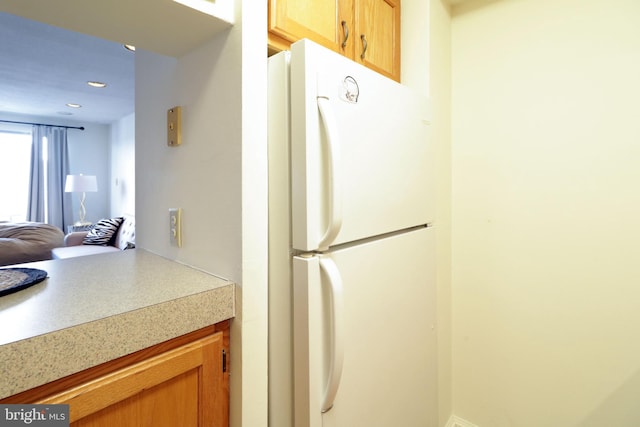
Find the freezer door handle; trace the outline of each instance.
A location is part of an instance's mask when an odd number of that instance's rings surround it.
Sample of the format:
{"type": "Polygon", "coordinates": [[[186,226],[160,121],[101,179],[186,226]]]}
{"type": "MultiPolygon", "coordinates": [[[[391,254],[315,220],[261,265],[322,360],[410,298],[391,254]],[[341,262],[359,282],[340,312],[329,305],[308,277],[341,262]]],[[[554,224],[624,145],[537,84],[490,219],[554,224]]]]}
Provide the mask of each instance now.
{"type": "Polygon", "coordinates": [[[318,106],[327,139],[328,175],[329,192],[327,206],[329,212],[327,228],[323,236],[318,243],[318,250],[326,250],[335,239],[341,229],[342,221],[342,205],[340,164],[339,135],[337,122],[331,108],[329,98],[322,96],[318,96],[317,101],[318,106]]]}
{"type": "Polygon", "coordinates": [[[330,324],[330,336],[329,338],[330,346],[329,369],[323,398],[321,408],[322,413],[328,412],[332,407],[340,384],[342,373],[344,354],[343,317],[343,288],[342,279],[339,271],[335,263],[329,257],[320,257],[320,268],[327,280],[329,286],[330,300],[330,310],[331,315],[330,324]]]}

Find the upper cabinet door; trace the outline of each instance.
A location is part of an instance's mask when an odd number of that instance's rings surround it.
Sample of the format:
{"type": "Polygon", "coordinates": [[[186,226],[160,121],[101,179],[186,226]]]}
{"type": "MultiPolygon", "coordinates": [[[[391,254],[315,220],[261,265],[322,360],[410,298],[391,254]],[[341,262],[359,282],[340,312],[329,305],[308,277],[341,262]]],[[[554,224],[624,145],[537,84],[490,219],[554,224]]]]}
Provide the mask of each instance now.
{"type": "Polygon", "coordinates": [[[354,59],[372,69],[395,80],[400,82],[400,0],[358,0],[355,4],[356,46],[354,59]]]}
{"type": "Polygon", "coordinates": [[[352,11],[353,9],[352,0],[269,0],[269,41],[271,46],[280,49],[288,49],[291,43],[304,38],[310,39],[328,48],[351,57],[354,47],[352,31],[353,27],[352,11]]]}

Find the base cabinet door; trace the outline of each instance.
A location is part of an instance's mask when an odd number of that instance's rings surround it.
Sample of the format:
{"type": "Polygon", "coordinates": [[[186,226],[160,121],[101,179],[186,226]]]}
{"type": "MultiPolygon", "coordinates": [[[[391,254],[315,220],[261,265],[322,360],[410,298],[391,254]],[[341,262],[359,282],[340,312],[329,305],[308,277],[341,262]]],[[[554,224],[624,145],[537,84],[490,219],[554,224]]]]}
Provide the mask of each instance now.
{"type": "Polygon", "coordinates": [[[228,396],[223,374],[223,333],[219,332],[142,361],[48,397],[35,403],[50,404],[70,404],[70,426],[79,427],[144,427],[207,426],[228,427],[228,396]]]}

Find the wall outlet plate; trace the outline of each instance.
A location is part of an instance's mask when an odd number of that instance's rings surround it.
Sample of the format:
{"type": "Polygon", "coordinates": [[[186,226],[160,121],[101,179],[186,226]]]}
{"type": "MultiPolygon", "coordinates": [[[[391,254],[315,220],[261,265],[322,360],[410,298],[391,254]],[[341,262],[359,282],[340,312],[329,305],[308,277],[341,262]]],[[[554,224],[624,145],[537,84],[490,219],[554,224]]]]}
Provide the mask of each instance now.
{"type": "Polygon", "coordinates": [[[182,247],[181,217],[182,209],[180,208],[169,208],[169,222],[170,240],[170,244],[173,246],[182,247]]]}

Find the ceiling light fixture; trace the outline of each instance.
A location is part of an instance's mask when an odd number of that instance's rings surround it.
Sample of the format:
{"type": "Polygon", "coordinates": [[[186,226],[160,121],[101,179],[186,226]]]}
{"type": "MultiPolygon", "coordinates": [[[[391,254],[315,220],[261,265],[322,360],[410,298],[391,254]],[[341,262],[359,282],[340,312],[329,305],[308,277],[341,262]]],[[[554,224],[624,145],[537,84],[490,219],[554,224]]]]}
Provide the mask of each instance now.
{"type": "Polygon", "coordinates": [[[103,88],[107,86],[107,84],[102,82],[94,81],[89,81],[86,83],[90,86],[97,88],[103,88]]]}
{"type": "Polygon", "coordinates": [[[71,108],[81,108],[82,106],[80,104],[74,103],[68,103],[65,105],[71,108]]]}
{"type": "Polygon", "coordinates": [[[124,48],[130,51],[135,52],[136,48],[134,45],[127,44],[123,44],[124,48]]]}

